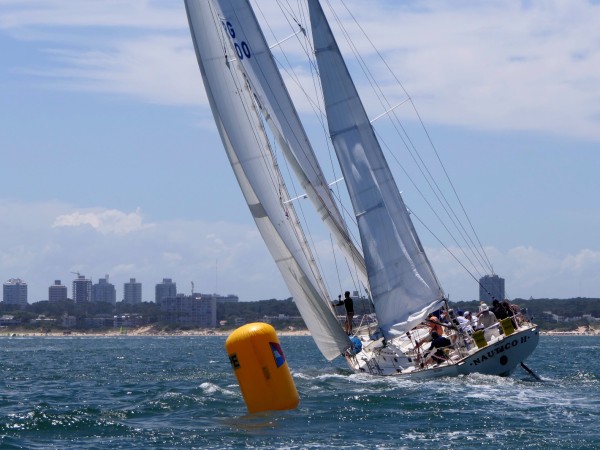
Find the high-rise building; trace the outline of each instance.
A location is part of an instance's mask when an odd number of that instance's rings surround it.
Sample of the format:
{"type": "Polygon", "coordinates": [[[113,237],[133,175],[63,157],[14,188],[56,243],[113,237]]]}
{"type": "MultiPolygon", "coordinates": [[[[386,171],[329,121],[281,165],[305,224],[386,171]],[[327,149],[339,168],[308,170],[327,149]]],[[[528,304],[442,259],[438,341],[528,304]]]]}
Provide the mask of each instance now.
{"type": "Polygon", "coordinates": [[[177,295],[176,283],[175,283],[169,278],[163,278],[162,283],[156,284],[155,289],[155,302],[158,303],[164,298],[172,297],[176,297],[177,295]]]}
{"type": "Polygon", "coordinates": [[[479,279],[479,297],[481,301],[488,302],[492,302],[493,300],[497,300],[501,301],[505,299],[505,280],[497,275],[487,275],[479,279]]]}
{"type": "Polygon", "coordinates": [[[106,275],[105,278],[100,278],[97,284],[92,285],[92,289],[91,300],[94,302],[101,302],[115,304],[116,302],[116,290],[114,285],[109,282],[109,275],[106,275]]]}
{"type": "Polygon", "coordinates": [[[48,295],[49,302],[56,302],[63,301],[67,300],[68,296],[67,291],[67,287],[61,284],[61,280],[55,280],[53,285],[49,286],[48,295]]]}
{"type": "Polygon", "coordinates": [[[135,278],[131,278],[129,282],[124,284],[124,297],[123,302],[129,304],[138,304],[142,302],[142,284],[138,282],[137,283],[135,278]]]}
{"type": "Polygon", "coordinates": [[[87,302],[91,301],[92,282],[90,279],[86,279],[84,275],[78,275],[77,279],[72,282],[72,291],[73,299],[74,303],[87,302]]]}
{"type": "Polygon", "coordinates": [[[27,299],[27,283],[19,278],[12,278],[3,284],[3,303],[17,306],[20,308],[24,308],[28,304],[27,299]]]}

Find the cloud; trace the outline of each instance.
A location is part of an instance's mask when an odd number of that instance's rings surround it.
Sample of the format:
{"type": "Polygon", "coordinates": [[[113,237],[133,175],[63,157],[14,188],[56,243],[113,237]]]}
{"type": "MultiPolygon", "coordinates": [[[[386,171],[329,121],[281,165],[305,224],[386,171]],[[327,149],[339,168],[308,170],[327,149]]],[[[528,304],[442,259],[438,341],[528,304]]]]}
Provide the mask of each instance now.
{"type": "Polygon", "coordinates": [[[584,275],[589,276],[600,273],[600,251],[594,251],[590,249],[584,249],[573,255],[569,255],[562,261],[561,268],[563,272],[572,274],[578,276],[584,275]]]}
{"type": "MultiPolygon", "coordinates": [[[[272,298],[286,298],[290,295],[254,224],[194,220],[156,221],[146,223],[140,210],[129,213],[112,209],[94,208],[79,211],[59,202],[25,203],[3,200],[0,204],[0,279],[22,278],[29,284],[29,303],[47,298],[47,288],[57,278],[69,287],[75,271],[95,280],[108,274],[117,288],[118,296],[122,295],[123,284],[133,277],[142,282],[144,299],[154,301],[154,285],[164,278],[172,278],[178,285],[179,292],[188,292],[193,280],[196,291],[207,293],[236,294],[244,301],[272,298]]],[[[600,250],[584,249],[569,253],[548,252],[531,246],[519,246],[504,251],[488,246],[485,251],[493,262],[496,273],[506,279],[507,294],[512,298],[569,297],[578,296],[599,297],[600,275],[600,250]]],[[[465,272],[445,250],[432,247],[426,250],[442,285],[452,300],[470,300],[478,297],[477,278],[483,274],[474,273],[475,279],[465,272]]],[[[316,255],[324,269],[332,296],[340,289],[354,289],[351,278],[341,278],[338,271],[344,264],[340,257],[332,254],[330,240],[314,236],[320,254],[316,255]]]]}
{"type": "MultiPolygon", "coordinates": [[[[506,2],[498,0],[482,3],[433,1],[417,5],[398,2],[355,2],[352,11],[386,60],[408,89],[427,122],[495,130],[531,130],[600,140],[600,92],[596,88],[600,83],[600,27],[600,4],[583,0],[564,2],[506,2]]],[[[46,52],[47,62],[19,69],[35,75],[37,86],[43,78],[55,88],[75,89],[132,96],[142,101],[166,104],[206,104],[182,3],[140,1],[66,2],[55,0],[44,2],[12,2],[0,16],[0,29],[20,39],[35,41],[46,52]]],[[[390,86],[395,83],[375,56],[369,40],[358,38],[354,44],[365,53],[365,60],[390,86]]],[[[294,57],[301,54],[299,47],[291,40],[283,47],[290,50],[291,65],[299,70],[300,79],[305,79],[306,71],[294,57]]],[[[267,37],[271,42],[289,35],[283,19],[276,19],[274,37],[268,28],[267,37]]],[[[257,14],[260,20],[278,18],[276,5],[260,5],[257,14]]],[[[353,33],[358,33],[351,17],[340,7],[336,14],[353,33]]],[[[366,103],[374,116],[384,110],[373,96],[366,96],[366,103]]],[[[307,90],[311,92],[312,80],[305,80],[307,90]]],[[[396,92],[400,101],[406,97],[404,92],[396,92]]],[[[295,85],[290,85],[293,92],[300,92],[295,85]]],[[[348,45],[340,38],[342,49],[348,45]]]]}
{"type": "MultiPolygon", "coordinates": [[[[494,247],[487,247],[485,251],[492,261],[496,274],[505,279],[507,297],[512,298],[568,298],[578,296],[600,298],[600,250],[582,249],[573,254],[547,251],[531,246],[519,246],[503,251],[494,247]]],[[[469,275],[459,268],[443,249],[426,249],[443,286],[451,296],[451,300],[470,300],[478,297],[478,287],[476,281],[483,274],[470,269],[474,276],[469,275]]],[[[458,254],[457,250],[452,248],[453,253],[458,254]]]]}
{"type": "Polygon", "coordinates": [[[144,224],[139,208],[136,212],[126,213],[116,210],[96,210],[83,212],[79,211],[61,215],[57,217],[52,226],[57,228],[60,227],[72,227],[89,226],[95,230],[103,234],[126,234],[145,229],[154,226],[151,224],[144,224]]]}
{"type": "Polygon", "coordinates": [[[0,274],[0,279],[20,277],[28,283],[29,303],[47,299],[48,286],[57,278],[69,287],[76,271],[94,280],[107,274],[117,289],[118,300],[122,294],[123,283],[134,277],[143,284],[143,299],[154,302],[154,285],[164,278],[172,278],[178,285],[178,291],[187,293],[193,280],[197,292],[235,294],[246,301],[268,298],[287,298],[289,294],[254,225],[196,220],[147,221],[140,210],[129,212],[103,208],[75,209],[71,206],[56,202],[26,203],[0,199],[0,274]]]}

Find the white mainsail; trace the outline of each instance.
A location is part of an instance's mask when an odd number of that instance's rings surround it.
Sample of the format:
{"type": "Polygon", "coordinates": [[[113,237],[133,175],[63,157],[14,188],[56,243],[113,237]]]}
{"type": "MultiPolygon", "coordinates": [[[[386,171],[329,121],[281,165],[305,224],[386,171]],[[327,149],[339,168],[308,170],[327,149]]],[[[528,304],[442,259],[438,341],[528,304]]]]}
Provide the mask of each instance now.
{"type": "Polygon", "coordinates": [[[279,269],[317,346],[329,361],[344,352],[350,345],[328,302],[318,269],[312,257],[292,205],[286,202],[289,198],[271,150],[253,95],[237,60],[233,56],[234,48],[226,36],[218,11],[210,0],[185,0],[187,15],[197,57],[214,118],[230,162],[257,226],[279,269]]]}
{"type": "Polygon", "coordinates": [[[357,220],[373,299],[379,324],[386,337],[390,338],[399,333],[410,329],[422,321],[426,315],[443,297],[443,293],[416,233],[406,207],[400,194],[355,87],[318,0],[308,0],[313,40],[325,102],[329,130],[349,193],[357,220]]]}
{"type": "Polygon", "coordinates": [[[315,207],[320,217],[336,239],[338,245],[350,262],[351,266],[355,270],[362,285],[367,287],[367,274],[364,259],[350,238],[344,221],[334,200],[327,182],[277,66],[252,8],[247,0],[214,0],[215,4],[220,8],[224,26],[251,85],[268,125],[274,134],[278,137],[278,141],[303,188],[315,207]]]}

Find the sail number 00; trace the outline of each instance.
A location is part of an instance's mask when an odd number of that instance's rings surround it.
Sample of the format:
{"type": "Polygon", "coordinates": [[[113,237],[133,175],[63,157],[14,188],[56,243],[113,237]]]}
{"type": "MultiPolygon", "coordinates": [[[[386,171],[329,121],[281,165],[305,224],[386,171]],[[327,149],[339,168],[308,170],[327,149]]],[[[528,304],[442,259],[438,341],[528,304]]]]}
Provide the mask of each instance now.
{"type": "Polygon", "coordinates": [[[236,34],[233,26],[228,20],[224,25],[233,42],[235,49],[240,60],[242,60],[244,57],[249,58],[251,57],[251,53],[248,44],[244,41],[238,44],[235,40],[236,34]]]}

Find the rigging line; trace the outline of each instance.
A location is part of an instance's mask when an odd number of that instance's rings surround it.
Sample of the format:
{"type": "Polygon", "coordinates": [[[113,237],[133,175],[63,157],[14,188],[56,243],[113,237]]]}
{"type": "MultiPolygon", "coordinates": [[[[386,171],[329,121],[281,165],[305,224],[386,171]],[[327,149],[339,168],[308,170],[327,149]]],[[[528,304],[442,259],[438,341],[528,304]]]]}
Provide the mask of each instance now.
{"type": "Polygon", "coordinates": [[[340,272],[338,266],[335,250],[334,245],[333,239],[330,233],[330,241],[331,249],[334,261],[334,265],[336,270],[338,284],[338,288],[339,288],[338,292],[342,292],[342,288],[341,281],[340,272]]]}
{"type": "MultiPolygon", "coordinates": [[[[309,240],[312,247],[307,248],[311,254],[306,256],[317,266],[317,273],[313,272],[313,276],[320,281],[319,286],[326,291],[322,293],[323,299],[329,298],[330,289],[328,288],[326,280],[322,277],[323,269],[323,265],[320,260],[319,254],[312,251],[311,248],[316,249],[314,238],[306,215],[304,210],[303,205],[299,204],[297,208],[289,201],[282,202],[295,211],[299,208],[300,214],[295,213],[296,219],[299,223],[301,217],[304,225],[300,229],[303,236],[302,241],[309,245],[309,240]]],[[[299,193],[294,182],[294,177],[290,175],[292,173],[287,159],[284,157],[282,158],[295,193],[299,193]]],[[[274,144],[276,144],[276,140],[274,138],[274,144]]],[[[295,230],[296,234],[299,231],[295,230]]]]}
{"type": "MultiPolygon", "coordinates": [[[[309,96],[300,82],[298,77],[285,52],[281,49],[280,49],[290,70],[287,70],[285,65],[281,63],[277,65],[290,75],[290,79],[294,81],[304,95],[309,101],[314,112],[320,114],[316,114],[323,129],[323,131],[329,151],[330,163],[332,166],[334,174],[336,174],[335,166],[332,161],[332,154],[328,137],[326,132],[322,109],[312,101],[311,97],[309,96]]],[[[296,35],[299,43],[304,50],[311,64],[310,66],[312,71],[316,68],[316,64],[314,62],[314,56],[310,53],[306,51],[307,46],[304,45],[299,35],[296,35]]],[[[340,225],[344,230],[347,235],[349,231],[345,223],[346,219],[342,216],[340,216],[342,222],[340,225]]],[[[278,1],[281,10],[286,18],[290,27],[293,26],[287,17],[283,8],[278,1]]],[[[313,87],[321,85],[316,83],[316,78],[312,76],[313,83],[313,87]]],[[[273,32],[267,21],[267,25],[275,38],[276,38],[273,32]]],[[[301,26],[297,20],[293,19],[296,25],[301,26]]],[[[308,37],[304,35],[305,42],[309,42],[308,37]]],[[[273,54],[273,58],[276,62],[278,61],[273,54]]],[[[264,13],[259,9],[264,18],[264,13]]],[[[356,241],[352,244],[356,247],[356,241]]],[[[319,99],[319,95],[315,96],[319,99]]],[[[349,242],[353,242],[351,238],[349,242]]],[[[339,187],[337,187],[339,194],[339,187]]]]}
{"type": "MultiPolygon", "coordinates": [[[[332,170],[334,177],[338,177],[333,161],[331,149],[325,122],[326,116],[320,102],[322,98],[321,86],[316,81],[318,77],[314,76],[318,73],[314,59],[314,49],[311,53],[307,49],[311,48],[310,40],[306,34],[304,34],[304,40],[297,39],[307,58],[311,72],[314,75],[311,78],[316,101],[307,93],[291,63],[287,57],[287,55],[283,50],[282,53],[289,69],[282,63],[278,64],[290,77],[295,83],[309,103],[322,128],[323,132],[324,140],[328,149],[328,153],[332,170]]],[[[307,21],[304,9],[300,8],[299,12],[302,16],[304,24],[307,21]]],[[[281,10],[286,18],[285,11],[278,0],[281,10]]],[[[288,20],[289,27],[292,27],[292,23],[288,20]]],[[[298,20],[294,19],[295,23],[299,25],[298,20]]],[[[274,56],[275,60],[278,61],[276,57],[274,56]]]]}
{"type": "MultiPolygon", "coordinates": [[[[321,84],[317,82],[318,72],[316,63],[314,57],[314,50],[311,45],[311,41],[305,33],[303,40],[297,38],[299,44],[303,50],[307,58],[312,75],[311,79],[317,102],[314,101],[312,97],[308,95],[301,83],[297,74],[289,60],[286,53],[282,51],[290,70],[287,70],[283,64],[279,64],[285,72],[289,74],[306,98],[311,106],[323,130],[324,141],[328,150],[328,154],[330,162],[330,166],[335,178],[338,176],[331,149],[331,146],[325,123],[326,116],[321,103],[323,97],[321,84]]],[[[298,12],[302,19],[302,23],[309,23],[306,14],[306,9],[301,6],[303,3],[299,1],[298,4],[299,8],[298,12]]],[[[281,3],[277,1],[284,16],[288,22],[288,25],[292,28],[291,22],[287,19],[287,15],[281,3]]],[[[294,14],[290,12],[290,15],[298,26],[301,26],[298,20],[294,18],[294,14]]],[[[339,194],[339,187],[337,187],[339,194]]]]}
{"type": "MultiPolygon", "coordinates": [[[[431,173],[411,139],[394,112],[394,115],[407,140],[411,145],[409,146],[398,129],[396,128],[396,132],[403,142],[405,147],[423,176],[428,185],[461,237],[465,242],[469,251],[473,252],[472,249],[477,247],[462,224],[431,173]],[[453,214],[457,221],[452,218],[453,214]],[[465,233],[461,232],[461,228],[465,233]]],[[[342,22],[330,5],[332,12],[345,36],[347,41],[362,69],[374,92],[383,106],[387,108],[391,106],[381,88],[364,60],[361,56],[348,33],[344,27],[342,22]]],[[[367,39],[369,38],[346,6],[347,11],[355,21],[367,39]]],[[[478,258],[474,252],[475,257],[482,266],[485,266],[485,261],[478,258]]],[[[410,100],[412,104],[412,100],[409,95],[403,103],[410,100]]],[[[396,127],[395,121],[391,120],[391,123],[396,127]]],[[[377,50],[370,40],[373,49],[377,50]]],[[[448,233],[452,235],[449,229],[447,229],[448,233]]],[[[380,59],[384,60],[379,53],[380,59]]],[[[423,194],[420,195],[425,198],[423,194]]]]}
{"type": "MultiPolygon", "coordinates": [[[[345,238],[350,246],[349,249],[354,249],[350,251],[354,253],[358,253],[356,249],[358,248],[357,247],[352,238],[348,235],[349,230],[345,224],[345,220],[343,216],[339,215],[338,216],[339,212],[335,215],[340,218],[339,219],[340,221],[335,220],[336,226],[344,233],[341,235],[345,236],[345,238]]],[[[302,48],[306,49],[306,47],[302,45],[302,41],[301,41],[299,36],[297,34],[297,38],[302,46],[302,48]]],[[[355,270],[358,274],[358,267],[356,263],[356,261],[354,261],[355,270]]],[[[292,80],[297,81],[297,77],[291,77],[292,80]]],[[[287,56],[284,51],[283,53],[287,61],[287,56]]],[[[291,24],[288,19],[288,25],[291,26],[291,24]]],[[[299,206],[303,212],[302,206],[301,204],[300,206],[299,206]]],[[[296,24],[298,24],[298,20],[295,20],[296,24]]],[[[331,196],[331,192],[327,195],[331,196]]],[[[321,122],[323,125],[323,122],[321,118],[321,122]]],[[[335,199],[331,197],[329,197],[333,200],[335,199]]],[[[280,66],[284,66],[281,63],[280,66]]],[[[273,59],[275,59],[274,56],[273,59]]],[[[307,98],[309,98],[308,95],[307,98]]],[[[264,13],[263,16],[264,18],[264,13]]],[[[314,83],[314,78],[313,81],[314,83]]],[[[339,206],[338,209],[339,211],[339,206]]]]}
{"type": "MultiPolygon", "coordinates": [[[[438,191],[434,189],[429,179],[425,173],[423,167],[435,184],[435,180],[427,168],[405,129],[400,125],[411,146],[408,146],[401,133],[397,130],[398,135],[403,142],[405,147],[411,156],[416,165],[427,182],[431,190],[457,230],[462,238],[467,244],[467,248],[472,249],[469,245],[468,240],[464,235],[448,210],[447,207],[452,211],[452,207],[446,199],[446,207],[440,197],[439,193],[443,194],[437,185],[438,191]],[[421,163],[418,162],[414,153],[416,153],[421,163]]],[[[328,3],[337,22],[353,52],[373,90],[383,105],[390,105],[383,94],[383,91],[372,74],[363,58],[361,56],[336,12],[328,3]]],[[[453,236],[450,230],[435,211],[421,190],[418,189],[416,183],[409,177],[412,183],[417,189],[421,195],[421,197],[425,200],[440,222],[446,229],[449,234],[461,249],[466,258],[475,269],[475,265],[465,253],[465,249],[461,247],[453,236]]],[[[406,172],[406,171],[396,159],[400,167],[406,172]]],[[[389,152],[395,157],[391,151],[389,152]]],[[[477,258],[477,254],[473,255],[477,258]]],[[[454,216],[458,219],[455,213],[454,216]]],[[[364,30],[361,29],[365,35],[364,30]]]]}
{"type": "MultiPolygon", "coordinates": [[[[411,99],[411,103],[415,112],[431,146],[445,174],[447,179],[451,186],[454,194],[471,229],[477,241],[485,259],[493,273],[493,267],[489,258],[478,236],[462,202],[459,197],[454,185],[451,180],[435,146],[415,105],[411,99]]],[[[347,11],[361,30],[366,38],[377,53],[377,54],[395,80],[405,93],[406,95],[410,97],[403,85],[398,79],[378,50],[373,44],[364,30],[360,25],[352,13],[342,0],[342,3],[347,11]]]]}
{"type": "MultiPolygon", "coordinates": [[[[433,192],[438,199],[441,205],[444,205],[440,198],[440,194],[444,200],[452,213],[458,221],[458,225],[452,218],[452,215],[446,209],[446,213],[453,223],[455,227],[461,236],[465,241],[467,245],[470,240],[474,247],[466,246],[470,248],[471,253],[473,251],[472,247],[477,249],[477,246],[470,237],[463,225],[456,215],[456,214],[434,178],[429,171],[429,170],[423,161],[419,153],[408,135],[406,131],[402,126],[398,118],[394,115],[396,118],[413,149],[418,156],[425,170],[428,174],[433,183],[436,187],[439,193],[438,195],[429,180],[428,183],[433,192]],[[460,229],[461,228],[465,231],[466,235],[461,232],[460,229]]],[[[387,101],[379,84],[376,82],[374,77],[366,64],[362,58],[348,35],[343,27],[343,25],[337,16],[336,17],[339,25],[343,30],[347,40],[364,72],[372,87],[374,92],[377,96],[382,104],[391,105],[387,101]],[[382,97],[379,97],[381,93],[382,97]]],[[[356,20],[352,14],[346,6],[346,9],[351,16],[354,20],[365,36],[377,53],[381,60],[385,63],[385,61],[376,48],[372,43],[360,25],[356,20]]],[[[406,144],[406,142],[404,142],[406,148],[411,155],[415,163],[420,169],[422,173],[425,180],[428,180],[428,178],[423,171],[423,169],[420,165],[416,160],[414,154],[406,144]]],[[[402,88],[406,95],[408,95],[404,88],[394,75],[399,85],[402,87],[402,88]]],[[[398,136],[403,140],[402,136],[397,129],[398,136]]],[[[414,109],[414,103],[409,95],[408,99],[412,102],[414,109]]],[[[393,74],[393,73],[387,64],[386,65],[389,71],[393,74]]],[[[476,254],[474,252],[474,256],[478,259],[476,254]]],[[[334,16],[336,11],[333,11],[334,16]]],[[[481,263],[484,258],[482,257],[481,263]]],[[[438,158],[439,161],[439,155],[438,158]]]]}
{"type": "MultiPolygon", "coordinates": [[[[271,33],[276,40],[277,38],[264,13],[257,3],[257,8],[260,12],[271,33]]],[[[284,15],[291,29],[293,24],[289,21],[288,16],[289,15],[293,18],[293,13],[289,12],[286,15],[284,10],[279,1],[277,2],[284,15]]],[[[279,62],[271,52],[271,56],[276,63],[277,67],[285,67],[279,62]]],[[[280,50],[289,66],[291,67],[291,64],[287,58],[287,54],[280,48],[280,50]]],[[[295,139],[300,143],[302,136],[300,138],[294,134],[295,139]]],[[[298,26],[301,26],[298,21],[295,18],[294,21],[298,26]]],[[[292,72],[293,76],[290,78],[294,79],[296,76],[294,72],[292,72]]],[[[298,33],[293,34],[298,40],[298,33]]],[[[304,92],[299,82],[297,84],[302,90],[304,92]]],[[[317,171],[315,167],[312,167],[316,174],[317,171]]],[[[291,73],[284,69],[286,73],[290,74],[291,73]]],[[[326,180],[319,180],[320,182],[324,182],[326,180]]],[[[308,99],[308,95],[305,94],[308,99]]],[[[269,47],[268,44],[264,43],[269,47]]],[[[309,144],[310,147],[310,141],[309,144]]]]}
{"type": "Polygon", "coordinates": [[[454,254],[437,236],[431,229],[427,227],[427,226],[416,214],[412,213],[412,214],[426,230],[427,229],[430,233],[447,252],[455,259],[458,264],[462,266],[465,271],[480,285],[479,281],[468,269],[454,254]]]}
{"type": "MultiPolygon", "coordinates": [[[[330,197],[328,188],[321,169],[317,161],[313,157],[314,154],[304,130],[300,130],[300,136],[296,135],[296,129],[290,125],[292,124],[287,122],[288,126],[300,148],[304,153],[305,147],[300,143],[305,141],[309,148],[305,153],[306,159],[304,163],[310,166],[312,170],[311,177],[313,182],[311,184],[307,176],[307,183],[314,185],[316,195],[324,211],[326,211],[334,224],[339,228],[341,233],[345,229],[340,212],[329,207],[328,203],[324,202],[326,198],[330,197]]],[[[297,117],[297,111],[293,109],[289,111],[297,117]]],[[[270,51],[268,55],[275,61],[274,57],[270,51]]],[[[264,18],[264,13],[259,9],[264,18]]],[[[288,120],[286,115],[283,120],[288,120]]],[[[330,205],[335,208],[335,204],[330,205]]],[[[268,47],[265,41],[265,46],[268,47]]],[[[277,104],[280,108],[282,106],[277,104]]]]}
{"type": "MultiPolygon", "coordinates": [[[[216,30],[222,45],[225,59],[229,68],[229,72],[232,80],[239,92],[248,88],[243,81],[240,85],[241,81],[239,77],[240,72],[239,69],[232,68],[231,65],[236,63],[229,61],[227,56],[228,52],[227,49],[231,50],[230,46],[228,46],[228,39],[223,34],[220,18],[217,12],[213,9],[213,24],[216,30]]],[[[269,148],[270,158],[266,157],[265,153],[261,159],[271,180],[272,185],[276,189],[280,184],[276,181],[277,175],[273,171],[273,167],[267,162],[267,158],[271,160],[276,166],[276,162],[273,159],[272,149],[269,148]]],[[[240,101],[247,117],[251,117],[251,113],[249,112],[249,108],[255,108],[254,104],[251,106],[247,105],[243,96],[240,96],[240,101]]],[[[261,153],[265,151],[261,144],[258,135],[258,131],[253,126],[252,129],[257,147],[261,149],[261,153]]],[[[213,7],[211,3],[211,9],[213,7]]]]}
{"type": "MultiPolygon", "coordinates": [[[[393,113],[396,121],[391,121],[394,127],[399,126],[405,134],[409,143],[415,152],[409,151],[412,156],[417,155],[420,162],[413,160],[419,169],[434,195],[459,234],[466,244],[469,250],[482,266],[486,268],[486,260],[481,254],[478,247],[473,240],[470,234],[466,229],[438,183],[423,160],[414,143],[404,128],[398,117],[393,113]]],[[[411,99],[411,105],[415,106],[411,99]]],[[[442,167],[444,166],[440,163],[442,167]]]]}
{"type": "MultiPolygon", "coordinates": [[[[326,1],[340,29],[344,36],[346,41],[355,57],[362,71],[383,108],[391,108],[391,103],[387,99],[383,90],[379,85],[369,66],[354,43],[354,42],[339,16],[328,0],[326,1]]],[[[351,15],[350,15],[353,19],[355,18],[351,15]]],[[[348,10],[347,6],[345,10],[348,10]]],[[[362,30],[364,35],[364,31],[362,30]]]]}
{"type": "Polygon", "coordinates": [[[416,107],[412,101],[411,103],[413,108],[426,135],[443,170],[456,198],[471,229],[479,245],[479,247],[487,262],[491,272],[494,272],[493,266],[484,248],[465,208],[455,188],[454,184],[450,178],[445,167],[442,162],[438,152],[428,132],[416,107]]]}
{"type": "MultiPolygon", "coordinates": [[[[462,252],[474,269],[479,273],[475,265],[467,254],[465,249],[460,245],[454,235],[446,225],[446,223],[439,215],[424,193],[418,186],[415,180],[410,176],[405,168],[391,149],[384,138],[380,134],[376,132],[378,139],[382,142],[388,153],[396,163],[402,170],[420,196],[426,203],[431,211],[446,230],[451,239],[460,247],[462,252]]],[[[473,252],[469,245],[469,241],[461,231],[461,230],[447,208],[448,206],[452,210],[450,205],[441,201],[439,197],[439,190],[433,189],[428,177],[423,173],[423,169],[414,158],[413,153],[407,148],[421,174],[442,208],[454,226],[460,236],[467,245],[467,247],[480,264],[483,262],[477,258],[477,254],[473,252]]],[[[397,134],[405,145],[407,145],[402,134],[397,134]]]]}
{"type": "MultiPolygon", "coordinates": [[[[485,252],[463,205],[462,204],[436,149],[427,132],[421,119],[417,112],[417,115],[426,134],[432,148],[435,153],[439,163],[452,187],[465,216],[470,225],[473,232],[479,243],[479,248],[475,243],[456,214],[443,192],[420,155],[396,114],[394,112],[395,117],[428,175],[435,186],[439,194],[435,194],[435,190],[429,181],[430,187],[438,199],[441,205],[440,194],[449,209],[457,220],[458,224],[453,220],[447,209],[446,212],[457,230],[466,243],[471,242],[472,247],[468,246],[483,266],[487,264],[491,269],[491,264],[487,255],[483,256],[480,249],[485,252]],[[473,248],[480,254],[478,258],[473,248]],[[465,234],[460,231],[461,227],[465,234]]],[[[347,40],[359,62],[373,89],[382,104],[390,105],[375,78],[362,58],[345,30],[341,22],[336,14],[336,18],[345,35],[347,40]]],[[[407,96],[416,112],[416,108],[413,101],[402,84],[397,78],[383,57],[372,42],[369,37],[344,2],[342,3],[347,11],[377,54],[379,58],[385,65],[403,91],[407,96]]],[[[414,161],[415,157],[409,147],[406,147],[414,161]]],[[[428,179],[423,172],[424,179],[428,179]]],[[[418,167],[419,163],[415,160],[418,167]]]]}
{"type": "MultiPolygon", "coordinates": [[[[259,131],[253,127],[253,132],[259,148],[264,152],[261,160],[270,176],[274,188],[279,192],[284,192],[285,196],[289,198],[285,182],[281,176],[273,149],[269,144],[268,149],[264,149],[260,142],[258,135],[259,131]],[[271,162],[271,164],[266,163],[268,158],[271,162]]],[[[304,231],[300,227],[293,226],[291,228],[297,239],[304,244],[301,251],[309,263],[309,268],[321,292],[322,299],[327,299],[327,288],[323,279],[320,275],[318,267],[318,263],[311,251],[304,231]]],[[[230,73],[234,82],[239,90],[248,90],[252,102],[254,98],[246,79],[242,80],[243,72],[238,63],[237,69],[230,69],[230,73]],[[234,76],[234,72],[239,75],[234,76]],[[238,84],[242,82],[242,85],[238,84]]],[[[246,99],[241,95],[242,106],[248,117],[250,117],[249,108],[253,108],[258,117],[263,117],[259,110],[257,105],[253,102],[251,106],[246,104],[246,99]]],[[[298,215],[293,205],[288,205],[286,209],[291,220],[299,223],[298,215]]],[[[264,127],[261,122],[262,133],[268,136],[264,127]]],[[[215,23],[216,29],[222,30],[220,24],[215,23]]],[[[267,138],[267,144],[270,142],[267,138]]]]}
{"type": "MultiPolygon", "coordinates": [[[[410,175],[402,165],[396,158],[394,154],[390,152],[386,142],[383,140],[384,145],[388,152],[396,161],[398,165],[404,173],[407,178],[428,206],[431,211],[446,230],[451,238],[461,250],[464,256],[474,269],[475,271],[479,273],[476,267],[473,263],[470,258],[466,253],[464,249],[458,242],[452,233],[451,233],[446,224],[441,218],[434,208],[410,175]]],[[[410,210],[411,214],[415,213],[411,210],[410,210]]],[[[445,249],[447,247],[444,245],[445,249]]]]}
{"type": "MultiPolygon", "coordinates": [[[[276,173],[273,172],[274,168],[267,160],[268,159],[276,165],[276,163],[273,159],[272,149],[269,148],[267,153],[264,149],[258,136],[259,131],[252,126],[252,130],[257,147],[261,149],[263,156],[261,160],[264,165],[266,170],[269,175],[271,183],[276,190],[280,184],[280,183],[276,181],[277,177],[276,173]]],[[[232,80],[239,92],[248,89],[247,85],[239,78],[241,74],[239,70],[230,66],[229,71],[232,80]]],[[[243,96],[239,96],[240,101],[246,117],[251,117],[250,108],[255,109],[255,105],[248,105],[245,98],[243,96]]],[[[220,23],[214,21],[214,25],[217,30],[221,30],[220,23]]],[[[222,37],[222,32],[218,31],[218,35],[222,37]]],[[[227,53],[225,53],[225,57],[227,60],[227,53]]],[[[248,123],[252,123],[251,119],[248,123]]],[[[225,43],[228,41],[221,41],[225,43]]],[[[230,61],[229,64],[233,64],[230,61]]]]}
{"type": "MultiPolygon", "coordinates": [[[[314,50],[311,45],[311,41],[305,33],[303,41],[298,35],[297,39],[307,58],[310,70],[313,75],[311,79],[317,102],[306,92],[286,54],[283,50],[282,53],[287,63],[289,71],[284,64],[279,63],[279,65],[284,71],[290,75],[290,79],[294,81],[310,104],[321,127],[325,144],[328,151],[329,161],[332,172],[337,179],[338,176],[328,133],[325,122],[326,118],[321,102],[323,97],[321,83],[317,83],[318,73],[317,66],[314,57],[314,50]]],[[[299,1],[299,13],[304,23],[308,22],[305,9],[301,7],[299,1]]],[[[280,8],[289,25],[292,29],[292,23],[288,19],[281,2],[277,1],[280,8]]],[[[341,198],[340,191],[340,186],[335,186],[338,193],[338,199],[341,198]]],[[[292,12],[291,16],[296,24],[300,26],[292,12]]],[[[343,206],[338,200],[338,209],[343,206]]],[[[343,224],[348,219],[342,216],[343,224]]],[[[355,239],[354,246],[357,247],[355,239]]]]}

